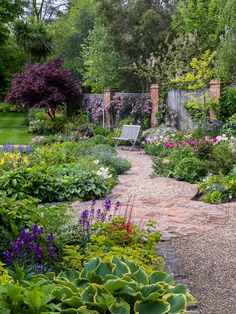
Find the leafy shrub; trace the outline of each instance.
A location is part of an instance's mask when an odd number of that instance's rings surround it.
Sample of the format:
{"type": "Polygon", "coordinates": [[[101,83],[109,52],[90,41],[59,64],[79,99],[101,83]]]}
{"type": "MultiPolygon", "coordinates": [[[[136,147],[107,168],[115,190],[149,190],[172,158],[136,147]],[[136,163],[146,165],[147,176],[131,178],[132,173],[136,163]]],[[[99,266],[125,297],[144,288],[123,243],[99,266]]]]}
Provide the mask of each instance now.
{"type": "Polygon", "coordinates": [[[168,160],[164,160],[163,158],[156,157],[152,159],[153,163],[152,164],[153,171],[153,175],[159,177],[172,177],[173,175],[173,169],[174,167],[172,163],[168,160]]]}
{"type": "Polygon", "coordinates": [[[46,132],[46,122],[44,120],[36,119],[29,122],[29,132],[37,134],[45,134],[46,132]]]}
{"type": "Polygon", "coordinates": [[[210,157],[211,161],[212,172],[216,174],[221,173],[228,174],[232,169],[236,161],[236,158],[233,152],[233,146],[230,142],[226,141],[222,141],[215,145],[210,157]]]}
{"type": "Polygon", "coordinates": [[[0,288],[3,287],[5,287],[7,283],[8,284],[12,282],[13,282],[13,280],[11,276],[9,275],[8,270],[3,266],[5,266],[1,261],[0,263],[0,288]]]}
{"type": "Polygon", "coordinates": [[[167,149],[163,143],[158,143],[156,144],[152,144],[144,145],[144,149],[145,153],[149,154],[153,156],[157,156],[161,158],[165,157],[167,154],[167,149]]]}
{"type": "Polygon", "coordinates": [[[45,109],[45,110],[52,120],[55,118],[56,109],[65,102],[68,106],[74,98],[79,96],[79,90],[78,85],[69,71],[62,68],[62,61],[58,59],[50,61],[46,64],[26,65],[22,74],[17,74],[14,79],[11,90],[5,100],[15,102],[20,108],[27,109],[37,106],[45,109]]]}
{"type": "Polygon", "coordinates": [[[236,197],[236,178],[232,175],[225,176],[221,175],[216,175],[218,176],[211,176],[207,177],[204,181],[199,184],[199,190],[200,192],[203,196],[203,200],[206,202],[212,203],[216,203],[216,204],[229,201],[236,197]]]}
{"type": "Polygon", "coordinates": [[[50,147],[46,146],[36,148],[30,158],[32,163],[36,165],[48,165],[48,166],[52,165],[67,164],[65,163],[76,162],[78,159],[75,152],[73,151],[79,146],[75,143],[71,143],[67,142],[69,143],[55,143],[49,146],[50,147]]]}
{"type": "Polygon", "coordinates": [[[184,180],[191,183],[198,181],[204,177],[205,177],[208,171],[203,161],[195,157],[186,157],[179,161],[179,162],[175,167],[173,171],[173,177],[176,179],[180,180],[184,180]]]}
{"type": "Polygon", "coordinates": [[[221,134],[222,132],[223,121],[216,121],[210,122],[208,121],[204,123],[199,122],[198,124],[194,124],[193,128],[191,130],[191,137],[198,140],[203,138],[206,136],[215,137],[221,134]]]}
{"type": "MultiPolygon", "coordinates": [[[[132,313],[136,312],[143,314],[150,312],[163,314],[166,313],[185,313],[188,303],[193,302],[194,298],[190,295],[188,289],[183,285],[179,284],[175,286],[172,276],[162,272],[154,272],[148,276],[142,268],[140,268],[134,263],[123,258],[120,259],[115,256],[108,262],[103,262],[98,258],[91,259],[85,266],[81,273],[72,270],[62,273],[57,277],[53,277],[52,274],[46,275],[38,275],[32,278],[33,283],[49,284],[49,295],[55,298],[62,309],[67,312],[73,311],[73,309],[81,313],[132,313]],[[70,287],[70,289],[64,289],[65,286],[70,287]],[[71,289],[75,295],[71,294],[71,289]],[[54,292],[52,288],[53,283],[54,292]]],[[[6,295],[3,295],[4,300],[7,300],[6,295]]]]}
{"type": "Polygon", "coordinates": [[[234,115],[232,119],[230,119],[223,125],[222,129],[222,133],[226,134],[227,136],[231,136],[236,137],[236,115],[234,115]]]}
{"type": "Polygon", "coordinates": [[[106,137],[107,136],[112,132],[109,130],[109,129],[101,127],[96,127],[94,130],[95,135],[101,135],[106,137]]]}
{"type": "Polygon", "coordinates": [[[236,89],[232,88],[224,88],[221,95],[220,101],[219,114],[219,118],[224,121],[231,117],[232,115],[236,114],[236,89]]]}
{"type": "Polygon", "coordinates": [[[200,139],[194,147],[194,154],[197,158],[204,159],[208,159],[214,148],[214,145],[212,141],[209,141],[205,139],[200,139]]]}
{"type": "Polygon", "coordinates": [[[97,258],[91,259],[85,266],[82,272],[80,273],[72,269],[62,273],[58,276],[52,273],[34,276],[28,281],[23,281],[20,285],[11,283],[5,288],[1,288],[1,300],[0,309],[5,312],[9,310],[13,313],[32,313],[55,312],[90,314],[109,313],[113,314],[120,313],[132,313],[137,312],[141,314],[145,314],[149,312],[164,314],[165,313],[174,313],[178,314],[186,312],[187,304],[195,301],[185,286],[180,284],[174,285],[173,276],[162,272],[154,272],[150,275],[147,275],[144,270],[131,261],[113,256],[109,262],[103,262],[97,258]]]}
{"type": "Polygon", "coordinates": [[[64,129],[65,120],[64,116],[60,114],[60,116],[58,113],[58,116],[57,114],[53,120],[48,120],[46,124],[46,127],[49,132],[53,133],[62,132],[64,129]]]}
{"type": "Polygon", "coordinates": [[[176,130],[170,127],[168,127],[164,125],[160,125],[158,128],[145,130],[142,134],[141,137],[142,141],[143,140],[147,138],[156,138],[165,137],[169,135],[174,135],[176,131],[176,130]]]}
{"type": "Polygon", "coordinates": [[[63,164],[65,165],[43,166],[34,166],[31,168],[20,167],[16,169],[3,174],[0,179],[0,194],[8,197],[12,197],[14,200],[27,198],[29,196],[37,198],[43,202],[64,201],[69,201],[75,199],[87,200],[95,198],[99,198],[105,196],[111,189],[115,182],[111,177],[111,179],[104,177],[102,173],[100,173],[98,168],[97,172],[89,170],[89,164],[87,169],[78,164],[63,164]]]}
{"type": "Polygon", "coordinates": [[[30,228],[34,222],[38,222],[40,224],[44,226],[45,232],[53,232],[58,236],[62,227],[64,223],[70,221],[70,217],[68,211],[69,210],[68,206],[63,204],[51,205],[46,205],[38,207],[38,200],[30,197],[26,198],[28,199],[24,199],[15,201],[9,198],[1,198],[0,203],[0,236],[1,240],[0,247],[0,251],[6,250],[9,242],[15,241],[19,234],[22,229],[26,228],[30,228]]]}
{"type": "Polygon", "coordinates": [[[91,207],[83,211],[80,216],[79,222],[70,226],[66,226],[64,234],[62,234],[63,240],[67,245],[65,249],[65,254],[64,258],[68,266],[76,269],[81,270],[82,265],[95,255],[105,261],[113,255],[122,256],[134,261],[148,272],[162,269],[163,263],[163,259],[156,256],[157,248],[157,244],[161,236],[159,232],[153,232],[151,229],[155,228],[155,223],[152,221],[148,222],[143,229],[131,221],[132,208],[127,204],[123,211],[119,201],[116,202],[113,209],[110,199],[106,199],[102,208],[95,209],[95,201],[93,201],[91,207]]]}

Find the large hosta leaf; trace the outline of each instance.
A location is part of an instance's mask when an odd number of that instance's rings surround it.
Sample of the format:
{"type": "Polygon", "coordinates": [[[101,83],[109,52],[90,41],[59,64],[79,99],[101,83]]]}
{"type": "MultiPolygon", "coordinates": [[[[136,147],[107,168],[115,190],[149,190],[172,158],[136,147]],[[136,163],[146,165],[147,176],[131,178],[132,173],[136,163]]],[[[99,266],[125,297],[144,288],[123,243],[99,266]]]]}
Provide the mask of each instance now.
{"type": "Polygon", "coordinates": [[[81,298],[77,296],[71,296],[73,297],[63,300],[63,304],[65,304],[69,306],[70,307],[74,308],[78,308],[82,305],[81,298]]]}
{"type": "Polygon", "coordinates": [[[187,287],[181,284],[177,284],[176,286],[168,290],[167,293],[168,293],[181,294],[179,293],[185,294],[189,293],[189,291],[187,287]]]}
{"type": "Polygon", "coordinates": [[[112,314],[130,314],[130,307],[128,303],[122,300],[118,301],[117,301],[110,306],[109,305],[109,310],[111,313],[112,314]]]}
{"type": "Polygon", "coordinates": [[[99,314],[99,312],[95,310],[88,310],[86,306],[82,306],[84,307],[80,307],[77,311],[77,314],[99,314]]]}
{"type": "Polygon", "coordinates": [[[94,297],[94,301],[102,307],[107,306],[115,302],[115,299],[111,293],[104,288],[102,287],[97,286],[96,289],[96,293],[94,297]]]}
{"type": "Polygon", "coordinates": [[[103,262],[101,262],[98,266],[95,271],[96,275],[101,276],[103,279],[106,275],[111,274],[112,274],[112,268],[110,264],[103,262]]]}
{"type": "Polygon", "coordinates": [[[154,294],[152,293],[156,294],[153,297],[158,298],[165,294],[165,290],[163,289],[161,285],[157,284],[152,284],[154,285],[147,285],[141,288],[140,291],[143,298],[145,299],[149,298],[149,300],[152,300],[152,297],[150,297],[154,294]]]}
{"type": "Polygon", "coordinates": [[[73,269],[66,271],[59,274],[59,277],[67,279],[69,281],[74,281],[76,279],[80,278],[80,276],[79,272],[73,269]]]}
{"type": "Polygon", "coordinates": [[[117,279],[115,280],[108,280],[103,286],[108,290],[112,292],[116,291],[124,287],[129,286],[129,282],[126,281],[121,279],[117,279]]]}
{"type": "Polygon", "coordinates": [[[181,314],[183,310],[184,311],[185,311],[187,307],[187,302],[186,298],[184,294],[168,294],[164,296],[163,299],[165,299],[170,305],[171,306],[170,313],[175,314],[181,314]]]}
{"type": "Polygon", "coordinates": [[[132,275],[132,278],[138,283],[143,285],[147,285],[149,284],[149,280],[148,276],[143,269],[140,268],[139,270],[132,275]]]}
{"type": "Polygon", "coordinates": [[[150,284],[154,284],[158,282],[164,282],[168,284],[172,284],[174,280],[173,276],[169,274],[167,274],[163,272],[154,272],[149,278],[150,284]]]}
{"type": "Polygon", "coordinates": [[[134,272],[138,271],[139,267],[133,262],[129,260],[124,259],[126,258],[121,258],[122,261],[126,263],[130,270],[131,274],[136,273],[134,272]]]}
{"type": "Polygon", "coordinates": [[[155,301],[145,302],[141,301],[137,301],[134,308],[135,310],[135,314],[164,314],[169,312],[170,308],[170,304],[167,302],[160,300],[161,301],[157,300],[155,301]]]}
{"type": "Polygon", "coordinates": [[[112,262],[115,266],[113,270],[113,274],[119,277],[121,277],[125,274],[130,272],[128,267],[125,263],[121,261],[115,256],[112,257],[112,262]]]}
{"type": "Polygon", "coordinates": [[[96,269],[100,263],[102,261],[98,258],[94,258],[89,261],[89,262],[85,264],[83,271],[81,273],[81,278],[87,278],[89,272],[96,269]]]}

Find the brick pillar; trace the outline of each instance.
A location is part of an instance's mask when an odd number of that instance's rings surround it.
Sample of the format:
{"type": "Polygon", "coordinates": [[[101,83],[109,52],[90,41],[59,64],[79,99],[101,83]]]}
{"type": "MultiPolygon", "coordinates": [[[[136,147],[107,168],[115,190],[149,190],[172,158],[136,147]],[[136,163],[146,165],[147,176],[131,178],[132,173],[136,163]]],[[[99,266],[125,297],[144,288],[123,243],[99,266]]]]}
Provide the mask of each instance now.
{"type": "MultiPolygon", "coordinates": [[[[211,80],[210,83],[210,95],[212,99],[213,100],[218,101],[221,95],[222,86],[222,82],[219,80],[211,80]]],[[[210,112],[210,120],[212,121],[216,120],[216,114],[212,109],[210,112]]]]}
{"type": "Polygon", "coordinates": [[[150,89],[151,93],[152,113],[151,111],[151,128],[156,128],[158,123],[157,122],[157,116],[159,100],[159,85],[157,84],[152,84],[150,89]]]}
{"type": "Polygon", "coordinates": [[[112,89],[110,90],[105,92],[103,96],[103,101],[105,112],[105,126],[109,129],[111,129],[111,115],[108,109],[110,106],[111,100],[112,100],[114,96],[117,91],[117,89],[112,89]]]}

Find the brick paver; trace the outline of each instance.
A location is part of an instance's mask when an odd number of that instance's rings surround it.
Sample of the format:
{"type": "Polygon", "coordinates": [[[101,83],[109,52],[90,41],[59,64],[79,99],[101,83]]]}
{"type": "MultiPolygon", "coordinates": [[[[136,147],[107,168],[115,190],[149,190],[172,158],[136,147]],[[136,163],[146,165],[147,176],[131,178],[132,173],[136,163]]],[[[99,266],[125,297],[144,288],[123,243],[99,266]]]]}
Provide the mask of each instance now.
{"type": "MultiPolygon", "coordinates": [[[[150,157],[141,151],[133,151],[129,152],[124,150],[118,150],[119,155],[129,160],[132,164],[131,170],[126,174],[119,176],[119,184],[113,190],[109,197],[113,200],[120,200],[125,205],[128,201],[133,204],[133,210],[132,217],[136,220],[155,220],[157,223],[157,229],[162,233],[164,238],[169,239],[169,238],[190,235],[198,235],[210,230],[216,226],[222,224],[227,221],[227,215],[224,210],[225,206],[224,204],[219,205],[207,204],[203,202],[191,200],[197,191],[196,185],[178,181],[168,178],[150,178],[152,171],[151,166],[152,162],[150,157]]],[[[76,210],[86,207],[87,203],[75,203],[76,210]]]]}

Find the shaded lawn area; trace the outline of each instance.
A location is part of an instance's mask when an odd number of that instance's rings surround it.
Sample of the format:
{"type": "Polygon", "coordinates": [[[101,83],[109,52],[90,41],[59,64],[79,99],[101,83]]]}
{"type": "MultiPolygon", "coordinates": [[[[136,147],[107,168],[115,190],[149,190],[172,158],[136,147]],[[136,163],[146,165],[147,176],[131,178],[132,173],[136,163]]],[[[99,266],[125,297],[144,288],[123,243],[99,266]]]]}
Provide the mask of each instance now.
{"type": "Polygon", "coordinates": [[[26,113],[19,113],[11,112],[7,113],[3,112],[0,112],[0,144],[26,144],[30,142],[33,136],[33,135],[28,133],[28,127],[24,125],[24,122],[27,115],[26,113]]]}

